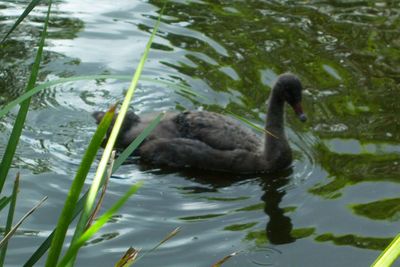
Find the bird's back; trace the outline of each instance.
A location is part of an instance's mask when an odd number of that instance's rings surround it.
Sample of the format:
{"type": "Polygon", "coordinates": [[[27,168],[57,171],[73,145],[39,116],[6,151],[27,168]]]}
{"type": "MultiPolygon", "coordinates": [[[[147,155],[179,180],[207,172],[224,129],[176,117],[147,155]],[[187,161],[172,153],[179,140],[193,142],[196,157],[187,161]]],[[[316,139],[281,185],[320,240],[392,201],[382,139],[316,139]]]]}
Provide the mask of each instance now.
{"type": "Polygon", "coordinates": [[[204,111],[188,111],[176,115],[175,120],[176,125],[181,137],[185,138],[198,140],[206,144],[215,149],[224,150],[229,150],[242,149],[253,152],[260,151],[262,143],[259,137],[245,127],[241,125],[236,121],[228,117],[216,113],[204,111]]]}

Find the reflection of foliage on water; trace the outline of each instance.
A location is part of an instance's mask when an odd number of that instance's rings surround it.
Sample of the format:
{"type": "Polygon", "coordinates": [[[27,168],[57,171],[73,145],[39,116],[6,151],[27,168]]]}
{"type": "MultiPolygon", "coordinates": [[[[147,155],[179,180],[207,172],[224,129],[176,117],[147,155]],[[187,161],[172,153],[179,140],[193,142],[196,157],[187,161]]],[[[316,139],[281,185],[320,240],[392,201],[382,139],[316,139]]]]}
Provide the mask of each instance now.
{"type": "MultiPolygon", "coordinates": [[[[34,59],[36,53],[37,41],[46,14],[45,9],[41,15],[32,15],[27,17],[22,24],[17,27],[12,34],[0,47],[0,105],[17,97],[25,88],[26,80],[29,75],[31,65],[34,59]]],[[[78,19],[65,17],[69,13],[54,12],[49,27],[48,40],[55,39],[71,39],[76,37],[79,32],[83,29],[84,23],[78,19]]],[[[55,53],[51,52],[45,50],[42,69],[63,56],[55,53]]],[[[10,28],[13,24],[0,23],[0,35],[3,36],[10,28]]],[[[18,17],[0,16],[0,21],[7,19],[13,23],[18,17]]],[[[42,70],[38,80],[45,80],[49,72],[42,70]]],[[[64,59],[65,62],[71,61],[74,59],[64,59]]],[[[54,75],[54,66],[51,71],[54,75]]]]}
{"type": "MultiPolygon", "coordinates": [[[[203,1],[186,3],[170,3],[166,11],[169,18],[164,22],[174,24],[184,23],[187,31],[183,30],[179,34],[168,32],[165,37],[173,46],[184,48],[187,58],[177,64],[165,63],[184,74],[202,79],[214,90],[226,91],[232,89],[242,92],[248,109],[259,107],[267,97],[265,87],[261,82],[260,70],[269,69],[276,74],[289,70],[299,74],[308,86],[318,89],[322,94],[316,95],[315,102],[325,102],[320,106],[316,105],[316,111],[312,118],[315,123],[324,122],[345,121],[347,125],[356,128],[364,127],[368,132],[359,131],[372,137],[375,129],[385,123],[378,118],[395,113],[389,107],[399,110],[395,105],[393,94],[398,94],[399,71],[397,64],[399,57],[400,40],[397,31],[399,23],[397,5],[389,1],[382,6],[376,5],[372,0],[364,10],[365,14],[358,9],[367,5],[365,1],[352,5],[340,2],[319,4],[312,1],[297,3],[283,3],[268,1],[252,1],[251,3],[240,1],[203,1]],[[362,113],[363,118],[355,120],[351,109],[351,105],[369,108],[369,112],[362,113]],[[232,78],[221,70],[224,65],[233,69],[239,79],[232,78]],[[345,111],[350,102],[350,114],[336,114],[345,111]],[[383,105],[384,109],[377,114],[372,113],[383,105]],[[332,96],[324,96],[323,92],[332,93],[332,96]],[[375,122],[371,128],[371,118],[375,122]],[[346,97],[352,101],[344,101],[346,97]]],[[[161,6],[163,1],[153,0],[152,4],[161,6]]],[[[350,131],[346,134],[355,137],[350,131]]],[[[391,131],[396,134],[400,131],[391,131]]]]}
{"type": "Polygon", "coordinates": [[[393,198],[391,199],[386,199],[368,203],[350,205],[355,214],[363,216],[371,219],[378,220],[398,221],[400,217],[399,218],[400,212],[400,198],[393,198]]]}
{"type": "Polygon", "coordinates": [[[346,246],[351,246],[364,249],[378,250],[382,250],[386,248],[389,244],[393,238],[385,238],[363,237],[351,234],[346,235],[336,236],[330,233],[326,233],[328,234],[323,234],[316,237],[315,240],[319,242],[327,242],[332,241],[335,245],[346,246]]]}
{"type": "Polygon", "coordinates": [[[111,240],[116,238],[120,236],[120,233],[116,232],[110,232],[112,233],[107,233],[103,234],[98,237],[96,237],[86,243],[86,245],[92,245],[104,242],[105,241],[111,240]]]}
{"type": "Polygon", "coordinates": [[[299,239],[308,237],[314,234],[316,229],[311,227],[307,228],[301,228],[293,229],[291,233],[292,237],[296,239],[299,239]]]}
{"type": "MultiPolygon", "coordinates": [[[[400,25],[400,10],[397,1],[382,1],[382,5],[377,5],[375,1],[245,1],[219,1],[170,2],[163,20],[169,27],[163,36],[171,45],[184,53],[177,61],[164,61],[163,64],[177,70],[182,74],[203,81],[213,90],[221,92],[239,92],[239,101],[231,101],[225,106],[246,117],[257,120],[264,109],[263,105],[276,74],[286,71],[292,71],[300,76],[308,92],[305,97],[305,107],[313,127],[312,134],[323,140],[339,138],[343,140],[356,140],[361,151],[347,153],[318,141],[314,149],[314,158],[327,173],[328,179],[323,179],[309,189],[309,193],[329,199],[341,198],[341,191],[346,187],[365,182],[399,182],[400,156],[397,150],[400,138],[400,106],[397,102],[400,98],[400,53],[400,36],[398,32],[400,25]],[[376,151],[364,151],[362,146],[368,142],[376,151]],[[387,151],[378,151],[381,143],[392,148],[387,151]],[[174,25],[184,25],[175,31],[174,25]]],[[[294,239],[315,235],[316,228],[291,229],[291,222],[284,209],[278,207],[282,197],[278,191],[270,193],[265,202],[244,208],[239,211],[264,209],[271,220],[269,229],[279,237],[282,226],[274,227],[274,223],[284,223],[286,228],[285,235],[294,239]]],[[[395,200],[380,200],[372,203],[352,205],[354,213],[372,219],[397,220],[398,206],[395,200]]],[[[352,235],[337,236],[333,234],[322,234],[315,239],[320,242],[332,241],[337,245],[344,245],[377,250],[383,249],[389,242],[391,238],[375,238],[352,235]]],[[[250,221],[242,224],[228,225],[226,229],[237,229],[247,231],[245,239],[261,245],[269,241],[264,229],[256,230],[250,221]]],[[[162,7],[162,0],[151,0],[152,4],[162,7]]],[[[305,130],[293,124],[294,131],[300,132],[305,130]]]]}
{"type": "Polygon", "coordinates": [[[241,224],[237,224],[229,225],[225,227],[224,226],[224,230],[233,231],[241,231],[252,228],[254,226],[258,224],[258,222],[251,222],[249,223],[241,224]]]}
{"type": "MultiPolygon", "coordinates": [[[[346,246],[351,246],[364,249],[379,250],[383,250],[391,242],[392,238],[385,238],[363,237],[351,234],[345,235],[336,235],[329,233],[321,234],[315,237],[315,241],[320,242],[328,242],[332,241],[335,245],[346,246]]],[[[258,231],[252,231],[246,234],[245,240],[254,242],[256,246],[263,246],[269,242],[265,234],[265,231],[262,230],[258,231]]],[[[298,239],[306,238],[315,235],[316,229],[314,228],[298,228],[292,230],[291,234],[293,238],[298,239]]]]}
{"type": "Polygon", "coordinates": [[[400,182],[398,174],[400,173],[400,155],[395,153],[391,154],[372,154],[366,153],[354,155],[352,154],[340,154],[331,152],[325,145],[319,145],[318,150],[318,159],[320,163],[333,179],[328,184],[318,184],[309,190],[311,193],[322,196],[326,198],[336,198],[340,196],[339,190],[347,186],[356,184],[361,182],[370,181],[380,182],[385,181],[400,182]]]}
{"type": "Polygon", "coordinates": [[[207,220],[213,218],[220,217],[225,215],[227,215],[222,213],[220,214],[213,214],[197,215],[184,217],[180,217],[179,219],[185,221],[189,221],[193,222],[194,221],[207,220]]]}
{"type": "MultiPolygon", "coordinates": [[[[25,84],[29,65],[26,64],[31,61],[33,56],[32,49],[27,48],[24,42],[13,40],[8,40],[1,46],[0,53],[0,94],[1,98],[0,104],[6,103],[10,99],[16,98],[23,89],[25,84]]],[[[4,27],[0,25],[0,33],[4,33],[4,27]]]]}
{"type": "MultiPolygon", "coordinates": [[[[82,31],[84,27],[84,22],[78,19],[69,17],[62,17],[67,15],[59,12],[55,12],[52,19],[49,24],[49,28],[50,30],[48,36],[49,39],[73,39],[77,37],[78,33],[82,31]]],[[[35,17],[31,18],[33,22],[37,22],[40,26],[43,22],[44,17],[35,17]]]]}
{"type": "Polygon", "coordinates": [[[254,231],[248,232],[245,238],[246,241],[250,241],[254,242],[256,246],[262,246],[268,243],[268,240],[265,234],[265,230],[263,228],[262,230],[256,231],[254,231]]]}

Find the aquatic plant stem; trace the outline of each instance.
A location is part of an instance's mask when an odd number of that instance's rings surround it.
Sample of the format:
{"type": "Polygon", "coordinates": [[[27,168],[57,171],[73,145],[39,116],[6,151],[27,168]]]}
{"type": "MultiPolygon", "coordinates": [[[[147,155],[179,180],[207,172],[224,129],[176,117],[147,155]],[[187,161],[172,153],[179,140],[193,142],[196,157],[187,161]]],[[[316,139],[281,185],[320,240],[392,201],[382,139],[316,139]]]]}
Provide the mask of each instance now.
{"type": "Polygon", "coordinates": [[[138,182],[137,184],[133,186],[108,210],[101,216],[97,219],[95,223],[86,230],[78,239],[75,243],[70,246],[65,255],[61,260],[57,267],[65,267],[70,260],[72,258],[76,255],[80,247],[82,247],[96,232],[100,230],[103,225],[120,209],[129,198],[132,195],[137,192],[138,189],[142,186],[142,182],[138,182]]]}
{"type": "MultiPolygon", "coordinates": [[[[14,214],[16,203],[19,187],[19,183],[20,175],[18,172],[15,180],[11,197],[11,200],[8,213],[6,225],[4,233],[4,237],[5,236],[11,231],[14,214]]],[[[0,253],[0,266],[3,266],[6,254],[8,244],[7,243],[1,248],[0,253]]]]}
{"type": "Polygon", "coordinates": [[[66,233],[74,215],[74,211],[75,209],[86,178],[92,164],[99,149],[103,139],[107,132],[115,113],[115,105],[108,110],[100,123],[87,148],[77,172],[75,176],[64,204],[64,206],[58,221],[54,236],[52,240],[48,257],[46,262],[46,266],[55,266],[61,253],[66,233]]]}
{"type": "Polygon", "coordinates": [[[390,267],[399,256],[400,254],[400,235],[399,233],[392,241],[389,245],[379,256],[371,266],[372,267],[390,267]]]}
{"type": "MultiPolygon", "coordinates": [[[[158,124],[161,120],[163,113],[161,113],[148,125],[130,145],[121,153],[115,161],[112,169],[112,173],[116,172],[117,170],[132,152],[136,149],[158,124]]],[[[47,250],[49,248],[57,228],[47,237],[47,238],[41,245],[31,256],[23,266],[28,267],[34,266],[47,250]]],[[[81,198],[77,203],[73,212],[73,215],[68,224],[72,222],[73,218],[74,220],[82,210],[85,201],[88,193],[88,190],[81,198]]],[[[101,184],[102,187],[105,181],[104,178],[101,184]]],[[[3,203],[10,201],[6,198],[3,203]]]]}
{"type": "Polygon", "coordinates": [[[25,220],[27,218],[38,208],[43,204],[43,202],[47,200],[47,196],[46,196],[37,204],[26,213],[12,228],[5,236],[0,242],[0,248],[2,248],[8,241],[18,228],[25,220]]]}
{"type": "MultiPolygon", "coordinates": [[[[161,13],[154,28],[151,36],[147,44],[144,52],[138,65],[124,99],[105,148],[90,189],[87,196],[83,211],[76,227],[71,243],[71,247],[76,246],[78,241],[82,235],[92,212],[96,196],[99,188],[115,143],[124,119],[129,107],[129,105],[133,96],[150,49],[152,43],[159,26],[162,12],[161,13]]],[[[67,266],[72,266],[75,260],[77,251],[73,253],[71,252],[72,257],[70,259],[67,266]]]]}

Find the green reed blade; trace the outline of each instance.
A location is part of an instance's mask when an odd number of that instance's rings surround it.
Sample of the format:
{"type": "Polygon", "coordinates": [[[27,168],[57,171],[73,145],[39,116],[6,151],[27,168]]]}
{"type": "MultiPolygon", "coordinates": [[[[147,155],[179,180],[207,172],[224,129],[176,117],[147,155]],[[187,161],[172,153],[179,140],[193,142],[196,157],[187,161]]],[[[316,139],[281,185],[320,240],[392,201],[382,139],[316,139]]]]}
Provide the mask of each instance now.
{"type": "Polygon", "coordinates": [[[16,231],[21,224],[38,208],[39,208],[42,203],[46,200],[47,200],[47,196],[46,196],[37,204],[22,217],[11,229],[0,242],[0,248],[1,248],[6,245],[8,241],[16,231]]]}
{"type": "Polygon", "coordinates": [[[8,205],[8,204],[11,200],[11,196],[7,197],[2,197],[0,200],[0,211],[8,205]]]}
{"type": "Polygon", "coordinates": [[[115,160],[116,151],[114,150],[111,155],[109,162],[109,166],[108,167],[106,175],[105,173],[105,178],[103,178],[104,184],[100,186],[102,189],[96,205],[90,217],[86,226],[86,229],[91,226],[93,222],[97,217],[97,215],[100,210],[102,204],[104,200],[105,195],[108,185],[109,180],[112,174],[113,167],[115,160]]]}
{"type": "Polygon", "coordinates": [[[269,131],[253,123],[245,118],[234,113],[230,111],[225,111],[230,114],[235,118],[243,122],[257,131],[262,132],[262,133],[270,135],[278,139],[279,139],[278,137],[269,131]]]}
{"type": "Polygon", "coordinates": [[[389,245],[379,256],[371,266],[372,267],[390,267],[399,256],[400,254],[400,234],[398,234],[389,245]]]}
{"type": "Polygon", "coordinates": [[[115,172],[122,164],[133,152],[144,140],[154,129],[160,122],[165,113],[160,113],[135,139],[119,156],[114,163],[113,172],[115,172]]]}
{"type": "Polygon", "coordinates": [[[16,28],[27,16],[40,1],[41,0],[32,0],[21,15],[19,17],[11,28],[6,34],[3,38],[0,44],[4,43],[4,42],[7,38],[16,28]]]}
{"type": "Polygon", "coordinates": [[[132,247],[130,247],[125,253],[118,261],[115,265],[114,267],[130,267],[135,261],[140,251],[135,249],[132,247]]]}
{"type": "Polygon", "coordinates": [[[163,244],[169,240],[174,237],[180,232],[181,228],[182,227],[177,227],[167,235],[156,245],[152,248],[141,255],[135,260],[135,263],[148,254],[151,253],[157,249],[163,244]]]}
{"type": "MultiPolygon", "coordinates": [[[[10,167],[20,138],[29,107],[30,103],[30,97],[22,103],[12,130],[12,132],[4,154],[2,161],[0,165],[0,192],[1,194],[10,167]]],[[[41,37],[32,70],[26,89],[26,91],[31,90],[34,86],[36,82],[39,70],[45,39],[47,34],[47,30],[51,8],[52,1],[50,0],[44,25],[41,37]]]]}
{"type": "MultiPolygon", "coordinates": [[[[162,117],[163,113],[161,113],[149,124],[137,138],[133,141],[131,145],[122,152],[116,160],[113,167],[113,173],[118,170],[118,169],[122,164],[132,153],[133,149],[137,148],[140,144],[151,132],[158,124],[162,117]]],[[[33,254],[23,266],[28,267],[34,266],[37,262],[44,254],[50,246],[53,237],[56,230],[56,228],[47,238],[41,245],[33,254]]],[[[81,212],[88,193],[88,190],[79,200],[77,204],[73,213],[73,217],[71,219],[69,223],[71,223],[78,215],[81,212]]],[[[100,186],[102,186],[104,181],[101,182],[100,186]]]]}
{"type": "MultiPolygon", "coordinates": [[[[161,17],[163,11],[162,10],[154,28],[151,36],[132,79],[131,84],[127,91],[119,112],[108,140],[98,167],[87,197],[84,208],[75,230],[71,243],[71,247],[74,247],[81,236],[86,226],[93,208],[96,196],[106,169],[107,163],[111,154],[124,118],[128,110],[131,100],[133,96],[141,74],[150,49],[152,43],[159,26],[161,17]]],[[[69,260],[68,266],[72,266],[76,256],[77,251],[76,250],[69,260]]],[[[46,266],[50,267],[51,265],[46,266]]]]}
{"type": "Polygon", "coordinates": [[[239,252],[235,252],[233,253],[229,254],[231,255],[226,256],[220,260],[216,263],[211,266],[213,267],[219,267],[231,258],[237,255],[238,253],[239,252]]]}
{"type": "Polygon", "coordinates": [[[83,157],[80,165],[71,186],[62,211],[57,224],[56,229],[51,245],[48,257],[46,262],[46,266],[55,266],[57,263],[69,225],[72,220],[76,204],[84,184],[86,178],[92,164],[104,138],[110,125],[115,113],[115,105],[108,110],[100,123],[87,148],[83,157]]]}
{"type": "MultiPolygon", "coordinates": [[[[4,236],[5,236],[11,231],[14,215],[17,197],[19,189],[19,181],[20,175],[18,172],[15,180],[11,197],[11,203],[10,203],[8,215],[5,229],[4,236]]],[[[3,266],[6,254],[7,248],[7,244],[9,243],[7,243],[1,248],[0,253],[0,266],[3,266]]]]}
{"type": "Polygon", "coordinates": [[[131,196],[142,186],[142,182],[140,182],[130,188],[114,205],[101,216],[97,219],[95,223],[90,227],[70,246],[65,255],[57,266],[62,267],[66,266],[66,265],[70,260],[72,258],[76,255],[78,251],[95,233],[99,231],[104,224],[122,207],[129,198],[131,196]]]}
{"type": "MultiPolygon", "coordinates": [[[[35,252],[25,264],[24,266],[33,266],[41,257],[47,250],[54,235],[54,231],[42,244],[35,252]]],[[[161,119],[161,113],[159,117],[158,117],[145,129],[146,135],[139,135],[137,139],[134,141],[136,148],[139,144],[138,139],[142,139],[141,142],[150,133],[149,129],[153,129],[157,125],[161,119]]],[[[74,211],[73,217],[71,221],[76,217],[83,208],[84,203],[86,200],[89,192],[87,192],[78,202],[74,211]]],[[[84,76],[85,79],[112,78],[121,78],[126,79],[126,76],[101,75],[97,75],[95,76],[84,76]]],[[[114,166],[113,170],[116,170],[126,159],[130,154],[123,152],[121,156],[119,156],[114,166]]],[[[72,78],[64,79],[60,82],[66,82],[83,78],[81,77],[76,77],[72,78]]],[[[38,88],[38,91],[43,89],[46,87],[42,84],[43,88],[38,88]]],[[[52,81],[48,83],[55,83],[52,81]]],[[[153,34],[156,32],[154,30],[153,34]]]]}

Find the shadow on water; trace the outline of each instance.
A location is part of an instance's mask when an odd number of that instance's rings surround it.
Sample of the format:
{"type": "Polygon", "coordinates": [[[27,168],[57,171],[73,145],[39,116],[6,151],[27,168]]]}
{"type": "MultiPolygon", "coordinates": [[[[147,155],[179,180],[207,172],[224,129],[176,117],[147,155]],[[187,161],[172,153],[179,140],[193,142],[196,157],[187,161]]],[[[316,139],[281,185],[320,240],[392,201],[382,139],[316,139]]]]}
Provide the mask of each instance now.
{"type": "Polygon", "coordinates": [[[183,177],[198,184],[199,185],[181,188],[188,192],[195,193],[217,192],[221,188],[232,186],[238,183],[255,183],[259,185],[263,192],[260,198],[264,204],[264,211],[267,216],[265,231],[266,238],[271,244],[276,245],[285,244],[295,242],[296,238],[292,236],[293,225],[290,217],[285,214],[286,210],[280,206],[282,200],[286,194],[286,189],[293,176],[293,167],[275,173],[252,175],[238,175],[227,173],[223,173],[191,169],[180,170],[172,169],[164,169],[152,170],[151,166],[145,165],[143,163],[139,166],[141,171],[149,171],[156,175],[176,174],[180,177],[183,177]]]}
{"type": "Polygon", "coordinates": [[[291,221],[290,217],[285,215],[285,211],[280,205],[281,202],[286,193],[285,187],[290,181],[290,176],[292,173],[292,169],[288,169],[285,173],[281,173],[274,176],[268,177],[263,177],[261,183],[264,193],[261,199],[265,202],[264,212],[269,216],[269,220],[266,226],[266,234],[269,241],[273,244],[284,244],[291,243],[295,241],[295,239],[292,235],[293,225],[291,221]]]}

